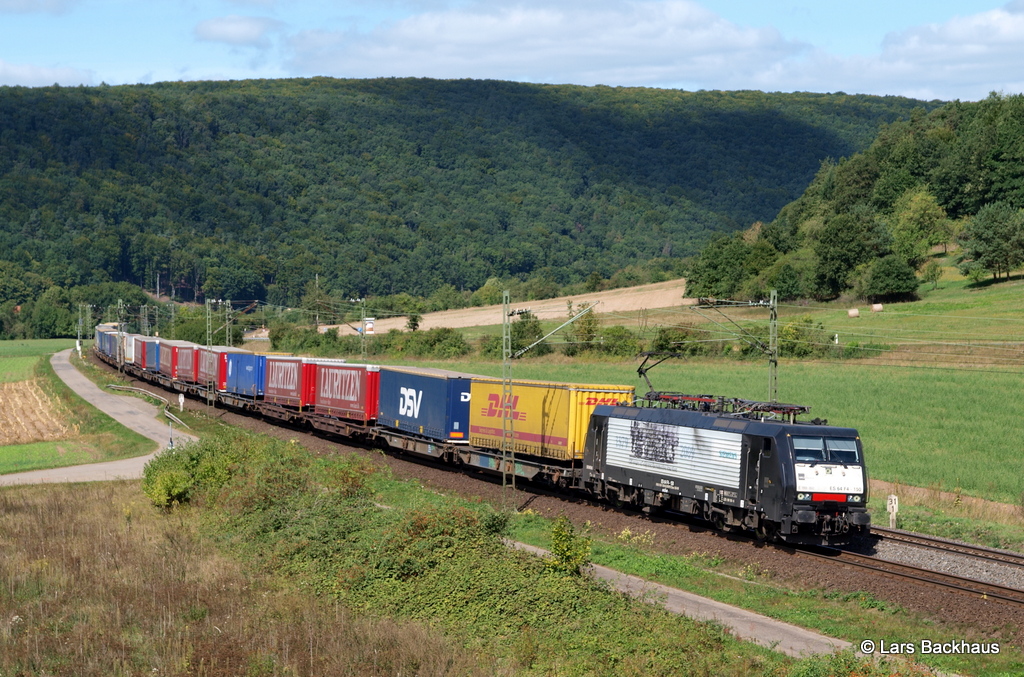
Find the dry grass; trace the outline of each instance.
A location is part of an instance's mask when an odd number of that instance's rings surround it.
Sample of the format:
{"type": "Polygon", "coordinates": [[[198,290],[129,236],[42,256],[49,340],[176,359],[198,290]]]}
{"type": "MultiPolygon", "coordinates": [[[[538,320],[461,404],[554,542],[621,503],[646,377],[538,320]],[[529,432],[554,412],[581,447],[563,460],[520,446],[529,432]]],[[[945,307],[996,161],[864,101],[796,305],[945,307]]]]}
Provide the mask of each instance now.
{"type": "Polygon", "coordinates": [[[0,383],[0,446],[60,440],[77,434],[77,426],[66,424],[67,414],[45,393],[40,384],[40,378],[24,381],[0,383]]]}
{"type": "Polygon", "coordinates": [[[422,626],[355,617],[340,606],[247,575],[236,562],[224,558],[209,542],[198,535],[196,515],[184,509],[168,516],[149,507],[136,482],[10,488],[0,491],[0,675],[203,675],[409,675],[494,674],[493,666],[480,666],[475,657],[422,626]]]}

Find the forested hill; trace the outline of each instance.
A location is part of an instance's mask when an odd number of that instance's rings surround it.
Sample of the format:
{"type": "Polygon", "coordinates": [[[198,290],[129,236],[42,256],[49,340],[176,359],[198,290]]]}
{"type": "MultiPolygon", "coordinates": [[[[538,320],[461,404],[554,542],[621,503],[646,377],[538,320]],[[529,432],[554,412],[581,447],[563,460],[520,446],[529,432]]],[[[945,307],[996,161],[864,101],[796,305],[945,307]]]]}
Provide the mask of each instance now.
{"type": "Polygon", "coordinates": [[[773,287],[785,298],[810,297],[829,299],[848,292],[870,299],[910,297],[918,290],[917,270],[926,280],[941,273],[929,250],[937,245],[958,246],[957,257],[961,271],[976,281],[989,276],[1001,278],[1024,266],[1024,95],[993,95],[979,102],[954,102],[926,114],[917,111],[911,118],[886,126],[869,148],[842,161],[824,165],[803,195],[784,208],[768,226],[715,240],[702,253],[689,270],[688,291],[701,295],[742,298],[762,298],[773,287]]]}
{"type": "Polygon", "coordinates": [[[323,286],[343,294],[429,294],[443,285],[475,290],[491,277],[541,278],[565,284],[653,258],[692,255],[713,236],[769,220],[808,185],[825,158],[841,158],[868,146],[882,124],[937,105],[903,98],[807,94],[735,93],[408,79],[315,80],[168,83],[142,86],[0,88],[0,302],[20,303],[48,288],[123,281],[153,288],[157,279],[185,301],[211,296],[294,304],[317,273],[323,286]]]}

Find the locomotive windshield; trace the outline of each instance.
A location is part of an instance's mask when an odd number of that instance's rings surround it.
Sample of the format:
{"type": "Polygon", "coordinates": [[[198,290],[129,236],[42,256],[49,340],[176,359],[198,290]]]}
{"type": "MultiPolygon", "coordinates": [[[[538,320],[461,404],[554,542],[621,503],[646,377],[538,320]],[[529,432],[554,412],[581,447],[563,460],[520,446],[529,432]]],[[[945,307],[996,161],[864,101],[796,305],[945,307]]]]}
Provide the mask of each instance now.
{"type": "Polygon", "coordinates": [[[793,436],[792,440],[796,462],[826,462],[846,464],[859,464],[860,460],[856,439],[843,438],[801,437],[793,436]]]}

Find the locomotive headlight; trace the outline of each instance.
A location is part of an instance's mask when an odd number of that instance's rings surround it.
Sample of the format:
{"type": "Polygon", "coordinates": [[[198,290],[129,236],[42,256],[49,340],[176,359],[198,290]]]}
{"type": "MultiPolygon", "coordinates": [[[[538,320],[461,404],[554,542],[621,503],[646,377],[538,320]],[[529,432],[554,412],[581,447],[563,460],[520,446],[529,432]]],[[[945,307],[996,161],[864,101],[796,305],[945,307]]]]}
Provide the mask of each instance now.
{"type": "Polygon", "coordinates": [[[862,498],[860,495],[851,495],[849,496],[848,497],[848,501],[854,503],[861,502],[862,498]]]}
{"type": "Polygon", "coordinates": [[[804,493],[798,493],[797,496],[797,500],[801,501],[805,501],[810,499],[810,494],[804,493]]]}

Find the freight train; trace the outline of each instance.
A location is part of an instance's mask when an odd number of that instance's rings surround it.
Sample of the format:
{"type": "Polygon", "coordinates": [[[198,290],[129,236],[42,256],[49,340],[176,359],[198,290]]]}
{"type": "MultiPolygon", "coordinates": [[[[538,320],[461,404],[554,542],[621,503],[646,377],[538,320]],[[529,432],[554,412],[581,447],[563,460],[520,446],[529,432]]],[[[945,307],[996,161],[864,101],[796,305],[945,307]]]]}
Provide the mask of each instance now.
{"type": "Polygon", "coordinates": [[[342,360],[255,353],[237,348],[207,346],[119,332],[114,324],[96,326],[94,350],[101,359],[143,380],[220,405],[364,441],[384,443],[393,450],[485,472],[508,475],[651,512],[677,513],[705,518],[717,528],[753,532],[763,539],[798,544],[839,545],[868,534],[871,518],[866,509],[868,489],[862,443],[856,429],[796,421],[797,407],[702,396],[637,398],[633,386],[514,380],[508,390],[502,380],[449,370],[355,364],[342,360]],[[514,456],[502,451],[509,427],[514,456]]]}

